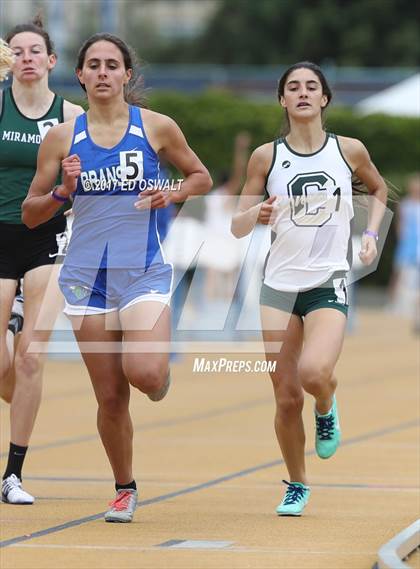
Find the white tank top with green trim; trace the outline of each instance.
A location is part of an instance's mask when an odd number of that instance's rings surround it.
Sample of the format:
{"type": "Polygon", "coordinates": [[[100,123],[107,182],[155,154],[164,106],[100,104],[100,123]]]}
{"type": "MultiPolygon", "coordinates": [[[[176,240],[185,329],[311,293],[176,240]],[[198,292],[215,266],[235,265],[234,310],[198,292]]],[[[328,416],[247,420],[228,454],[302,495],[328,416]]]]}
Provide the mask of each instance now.
{"type": "Polygon", "coordinates": [[[267,176],[266,191],[269,196],[276,196],[275,206],[277,213],[276,221],[273,226],[273,240],[266,263],[264,278],[264,283],[275,290],[291,291],[308,290],[316,287],[327,281],[335,271],[349,271],[348,255],[350,236],[350,222],[353,216],[351,169],[343,157],[336,135],[327,133],[325,142],[320,150],[311,154],[301,154],[294,151],[282,137],[274,142],[273,163],[267,176]]]}

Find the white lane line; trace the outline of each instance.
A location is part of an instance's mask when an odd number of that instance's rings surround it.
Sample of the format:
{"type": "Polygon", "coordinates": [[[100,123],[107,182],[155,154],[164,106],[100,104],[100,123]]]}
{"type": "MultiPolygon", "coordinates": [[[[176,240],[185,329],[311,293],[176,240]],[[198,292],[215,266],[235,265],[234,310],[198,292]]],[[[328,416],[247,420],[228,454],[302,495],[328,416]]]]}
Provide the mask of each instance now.
{"type": "MultiPolygon", "coordinates": [[[[210,549],[215,552],[252,553],[258,554],[265,553],[269,554],[294,555],[305,555],[346,556],[375,556],[375,551],[347,551],[340,549],[339,551],[297,550],[280,548],[235,546],[229,547],[230,546],[220,549],[210,549]]],[[[19,543],[9,546],[13,548],[55,549],[95,550],[114,551],[153,551],[162,553],[162,551],[171,551],[183,549],[181,546],[164,548],[157,546],[132,546],[90,545],[75,545],[53,544],[36,544],[19,543]]]]}
{"type": "Polygon", "coordinates": [[[171,540],[157,546],[161,548],[178,549],[222,549],[231,548],[234,542],[230,541],[192,540],[180,540],[182,541],[175,540],[175,543],[171,540]]]}

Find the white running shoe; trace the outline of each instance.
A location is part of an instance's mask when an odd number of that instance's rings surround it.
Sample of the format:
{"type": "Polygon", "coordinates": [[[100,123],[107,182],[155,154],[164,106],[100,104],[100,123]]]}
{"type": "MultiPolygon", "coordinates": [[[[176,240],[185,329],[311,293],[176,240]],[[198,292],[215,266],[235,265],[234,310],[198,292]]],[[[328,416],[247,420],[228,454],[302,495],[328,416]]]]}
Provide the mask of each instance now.
{"type": "Polygon", "coordinates": [[[166,395],[168,391],[171,384],[171,379],[170,372],[168,372],[167,380],[166,381],[162,388],[156,392],[149,394],[148,393],[148,398],[152,401],[156,402],[162,400],[166,395]]]}
{"type": "Polygon", "coordinates": [[[22,481],[14,474],[12,474],[2,481],[2,501],[6,503],[20,505],[29,505],[34,503],[35,498],[31,495],[22,489],[22,481]]]}
{"type": "Polygon", "coordinates": [[[132,521],[137,505],[137,499],[138,495],[137,490],[131,489],[121,489],[117,491],[116,497],[109,505],[111,506],[110,510],[105,513],[104,517],[106,522],[128,523],[132,521]]]}

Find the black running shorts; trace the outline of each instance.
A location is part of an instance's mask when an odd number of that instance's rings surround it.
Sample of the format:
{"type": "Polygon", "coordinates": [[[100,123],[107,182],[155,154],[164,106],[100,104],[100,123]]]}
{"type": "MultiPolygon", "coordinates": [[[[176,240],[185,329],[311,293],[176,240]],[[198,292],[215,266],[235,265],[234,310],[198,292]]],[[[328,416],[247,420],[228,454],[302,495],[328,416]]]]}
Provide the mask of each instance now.
{"type": "Polygon", "coordinates": [[[18,280],[24,276],[26,272],[41,266],[54,264],[62,259],[67,244],[66,221],[64,215],[58,215],[51,220],[33,229],[29,228],[22,224],[11,224],[0,222],[0,278],[18,280]]]}

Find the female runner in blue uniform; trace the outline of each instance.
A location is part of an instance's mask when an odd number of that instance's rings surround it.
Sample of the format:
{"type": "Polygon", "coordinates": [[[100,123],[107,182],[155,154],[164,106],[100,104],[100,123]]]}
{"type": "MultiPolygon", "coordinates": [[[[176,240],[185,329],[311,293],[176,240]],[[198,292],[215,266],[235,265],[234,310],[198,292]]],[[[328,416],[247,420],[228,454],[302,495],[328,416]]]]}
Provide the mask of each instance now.
{"type": "Polygon", "coordinates": [[[358,140],[326,133],[322,123],[322,116],[331,99],[331,91],[320,68],[309,61],[292,65],[279,80],[278,99],[286,114],[289,129],[285,136],[256,148],[249,161],[247,179],[232,225],[232,231],[238,238],[248,234],[256,223],[273,225],[272,242],[266,265],[260,298],[262,327],[267,359],[276,362],[275,371],[271,373],[276,403],[275,430],[290,477],[284,498],[277,508],[277,515],[300,516],[309,498],[305,462],[305,436],[302,414],[305,391],[313,396],[315,401],[316,451],[319,457],[326,459],[332,456],[340,443],[341,434],[335,397],[336,381],[334,369],[342,348],[348,307],[345,275],[349,268],[347,259],[350,235],[350,222],[353,216],[352,191],[352,177],[353,173],[364,183],[370,195],[369,220],[361,242],[360,260],[368,266],[377,256],[376,242],[387,199],[387,185],[372,162],[364,145],[358,140]],[[261,197],[265,190],[267,199],[261,204],[261,197]]]}
{"type": "Polygon", "coordinates": [[[75,120],[51,129],[40,148],[37,172],[23,206],[23,220],[31,228],[49,219],[70,196],[74,194],[73,210],[75,219],[67,256],[60,277],[60,285],[66,300],[65,311],[71,319],[78,343],[91,378],[98,404],[98,429],[115,477],[117,495],[104,519],[111,522],[131,522],[137,502],[137,492],[132,470],[132,449],[133,429],[129,411],[130,384],[155,400],[163,398],[169,386],[168,361],[170,333],[169,301],[173,268],[164,261],[156,226],[156,209],[185,200],[190,194],[205,194],[211,188],[211,179],[206,169],[187,143],[180,129],[171,118],[129,103],[140,103],[134,84],[132,91],[134,61],[131,52],[122,40],[109,34],[95,34],[80,49],[76,71],[80,83],[87,92],[89,111],[75,120]],[[152,187],[159,182],[159,155],[182,172],[185,178],[178,191],[163,191],[152,187]],[[53,187],[61,165],[63,184],[53,187]]]}

